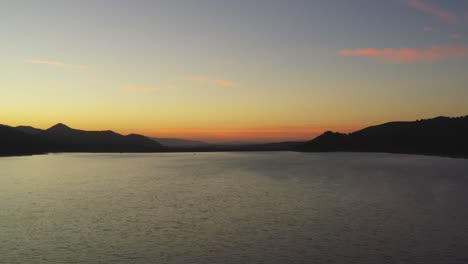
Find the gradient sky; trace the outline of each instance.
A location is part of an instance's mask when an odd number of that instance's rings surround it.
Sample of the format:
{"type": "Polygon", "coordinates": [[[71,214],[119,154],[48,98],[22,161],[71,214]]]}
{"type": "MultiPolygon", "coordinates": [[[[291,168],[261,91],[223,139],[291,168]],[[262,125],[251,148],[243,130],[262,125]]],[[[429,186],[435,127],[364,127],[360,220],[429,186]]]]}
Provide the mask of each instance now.
{"type": "Polygon", "coordinates": [[[44,129],[60,121],[76,128],[95,130],[111,129],[124,134],[133,132],[158,137],[176,137],[217,141],[234,140],[267,141],[311,138],[326,130],[347,132],[369,125],[392,120],[413,120],[441,115],[456,116],[468,114],[468,0],[247,0],[225,1],[216,0],[86,1],[15,0],[0,2],[0,123],[11,125],[30,125],[44,129]]]}

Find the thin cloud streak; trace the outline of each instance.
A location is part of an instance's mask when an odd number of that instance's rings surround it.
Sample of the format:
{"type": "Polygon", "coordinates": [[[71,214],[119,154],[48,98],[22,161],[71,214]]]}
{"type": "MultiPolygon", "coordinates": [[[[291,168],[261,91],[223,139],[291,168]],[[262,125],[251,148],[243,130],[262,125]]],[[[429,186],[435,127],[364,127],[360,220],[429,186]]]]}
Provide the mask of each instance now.
{"type": "Polygon", "coordinates": [[[143,92],[158,91],[174,89],[173,87],[145,87],[133,85],[128,85],[124,86],[125,89],[134,91],[143,92]]]}
{"type": "Polygon", "coordinates": [[[461,34],[453,34],[449,36],[453,39],[462,39],[463,37],[463,35],[461,34]]]}
{"type": "Polygon", "coordinates": [[[208,84],[225,87],[230,87],[230,88],[239,86],[238,85],[238,83],[232,81],[221,79],[211,78],[203,76],[191,76],[183,78],[186,81],[194,82],[197,83],[208,84]]]}
{"type": "Polygon", "coordinates": [[[63,62],[46,60],[28,60],[27,63],[34,64],[46,65],[54,67],[66,68],[70,68],[84,70],[88,70],[89,68],[88,66],[77,64],[68,64],[63,62]]]}
{"type": "Polygon", "coordinates": [[[369,48],[357,49],[343,50],[339,52],[340,55],[348,57],[368,57],[377,58],[387,62],[403,63],[424,62],[430,62],[467,57],[468,55],[468,46],[435,46],[429,49],[413,49],[403,48],[399,49],[387,48],[381,49],[369,48]]]}
{"type": "Polygon", "coordinates": [[[409,7],[419,11],[430,15],[444,22],[453,24],[457,22],[458,18],[457,15],[451,12],[424,2],[420,0],[404,0],[405,4],[409,7]]]}

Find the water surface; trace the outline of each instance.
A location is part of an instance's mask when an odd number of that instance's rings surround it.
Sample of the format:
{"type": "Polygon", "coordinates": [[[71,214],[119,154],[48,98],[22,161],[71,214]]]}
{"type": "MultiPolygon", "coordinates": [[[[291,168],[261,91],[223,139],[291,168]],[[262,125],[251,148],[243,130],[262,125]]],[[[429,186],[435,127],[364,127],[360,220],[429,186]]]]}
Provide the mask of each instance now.
{"type": "Polygon", "coordinates": [[[322,154],[277,152],[273,153],[85,154],[60,154],[37,156],[0,158],[0,263],[274,263],[468,263],[468,160],[407,155],[338,153],[322,154]]]}

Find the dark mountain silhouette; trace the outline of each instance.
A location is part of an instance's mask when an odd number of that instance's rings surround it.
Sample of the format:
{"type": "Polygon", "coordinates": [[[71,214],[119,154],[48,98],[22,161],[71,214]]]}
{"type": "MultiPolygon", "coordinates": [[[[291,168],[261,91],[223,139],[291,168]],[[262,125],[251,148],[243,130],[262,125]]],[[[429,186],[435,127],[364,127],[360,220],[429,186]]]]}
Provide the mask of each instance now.
{"type": "Polygon", "coordinates": [[[133,134],[126,136],[124,136],[109,130],[105,131],[88,131],[73,129],[63,124],[59,123],[44,131],[41,135],[42,135],[57,142],[69,145],[98,145],[102,146],[106,145],[127,146],[136,146],[157,147],[162,147],[159,143],[143,136],[133,134]]]}
{"type": "Polygon", "coordinates": [[[88,131],[73,129],[63,124],[59,123],[45,130],[42,130],[26,126],[21,126],[16,128],[16,131],[32,136],[44,142],[48,142],[49,144],[48,150],[58,152],[147,152],[160,151],[164,149],[162,145],[155,141],[141,135],[132,134],[124,136],[109,130],[105,131],[88,131]]]}
{"type": "Polygon", "coordinates": [[[39,129],[29,126],[18,126],[14,128],[28,134],[37,135],[41,134],[44,131],[40,129],[39,129]]]}
{"type": "Polygon", "coordinates": [[[349,134],[335,133],[329,131],[308,142],[297,147],[298,151],[313,152],[326,152],[341,151],[364,152],[383,152],[417,154],[443,155],[458,156],[468,156],[468,116],[455,118],[441,117],[411,122],[392,122],[366,128],[349,134]]]}
{"type": "Polygon", "coordinates": [[[176,144],[164,146],[155,140],[141,135],[133,134],[125,136],[109,130],[103,131],[89,131],[74,129],[60,123],[48,129],[43,130],[27,126],[12,127],[0,125],[0,155],[25,155],[52,152],[203,152],[230,151],[287,151],[322,152],[344,151],[355,152],[384,152],[468,157],[468,116],[455,118],[441,117],[411,122],[392,122],[370,127],[348,134],[327,132],[308,142],[286,142],[255,144],[210,144],[202,142],[176,139],[168,139],[176,144]]]}
{"type": "Polygon", "coordinates": [[[0,155],[22,155],[52,152],[169,152],[205,152],[228,151],[282,151],[293,150],[298,145],[305,142],[256,143],[233,144],[225,143],[213,144],[197,141],[178,139],[162,139],[166,146],[163,145],[155,139],[148,138],[142,135],[132,134],[124,136],[109,130],[103,131],[88,131],[75,129],[71,128],[64,124],[60,123],[45,130],[43,130],[28,126],[19,126],[15,128],[4,126],[2,127],[6,128],[0,131],[0,155]]]}
{"type": "MultiPolygon", "coordinates": [[[[66,125],[61,123],[59,123],[47,129],[46,131],[50,133],[55,133],[59,134],[72,133],[75,131],[77,132],[81,132],[82,131],[72,129],[66,125]]],[[[85,132],[84,130],[83,132],[85,132]]]]}
{"type": "Polygon", "coordinates": [[[50,151],[53,144],[40,137],[22,132],[12,127],[0,125],[0,155],[23,155],[38,154],[50,151]]]}

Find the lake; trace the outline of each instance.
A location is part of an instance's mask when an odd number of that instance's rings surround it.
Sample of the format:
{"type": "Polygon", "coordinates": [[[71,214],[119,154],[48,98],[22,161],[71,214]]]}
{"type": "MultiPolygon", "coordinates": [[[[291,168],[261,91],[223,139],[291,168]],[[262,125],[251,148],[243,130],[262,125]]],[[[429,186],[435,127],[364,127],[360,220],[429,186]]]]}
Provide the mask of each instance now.
{"type": "Polygon", "coordinates": [[[253,152],[243,153],[113,154],[56,154],[22,157],[0,157],[0,263],[10,264],[49,263],[303,263],[468,263],[468,160],[410,155],[363,153],[332,153],[253,152]]]}

